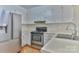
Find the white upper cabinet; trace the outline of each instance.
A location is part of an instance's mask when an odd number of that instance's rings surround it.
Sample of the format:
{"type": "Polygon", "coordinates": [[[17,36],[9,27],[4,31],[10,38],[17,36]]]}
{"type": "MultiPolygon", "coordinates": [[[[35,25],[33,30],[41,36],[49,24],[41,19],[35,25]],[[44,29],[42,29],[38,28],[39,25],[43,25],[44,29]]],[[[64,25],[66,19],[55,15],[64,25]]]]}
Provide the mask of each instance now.
{"type": "Polygon", "coordinates": [[[61,18],[61,11],[62,13],[61,6],[60,5],[57,5],[49,7],[51,8],[51,15],[53,19],[57,19],[56,18],[58,19],[61,18]]]}
{"type": "Polygon", "coordinates": [[[62,13],[61,6],[55,5],[53,6],[42,6],[34,8],[31,9],[28,15],[29,17],[29,22],[30,20],[33,21],[44,21],[44,20],[48,22],[51,22],[61,20],[62,13]]]}
{"type": "Polygon", "coordinates": [[[42,21],[46,20],[50,17],[51,17],[52,14],[51,9],[47,6],[39,6],[41,7],[32,8],[31,11],[31,16],[33,21],[42,21]]]}
{"type": "Polygon", "coordinates": [[[69,21],[67,20],[72,21],[73,20],[74,14],[73,6],[71,5],[65,5],[63,6],[62,7],[62,17],[64,18],[61,18],[65,21],[69,21]]]}
{"type": "Polygon", "coordinates": [[[66,22],[70,21],[68,22],[72,21],[73,17],[73,6],[71,5],[49,5],[51,6],[47,5],[43,5],[45,6],[41,6],[30,9],[27,10],[27,19],[26,17],[27,21],[26,23],[28,24],[33,23],[35,22],[33,21],[46,21],[48,23],[60,22],[64,22],[68,21],[66,22]]]}
{"type": "Polygon", "coordinates": [[[62,12],[61,7],[60,5],[53,5],[55,6],[51,6],[49,7],[50,13],[50,15],[48,15],[47,22],[48,23],[58,22],[61,21],[62,16],[62,12]]]}

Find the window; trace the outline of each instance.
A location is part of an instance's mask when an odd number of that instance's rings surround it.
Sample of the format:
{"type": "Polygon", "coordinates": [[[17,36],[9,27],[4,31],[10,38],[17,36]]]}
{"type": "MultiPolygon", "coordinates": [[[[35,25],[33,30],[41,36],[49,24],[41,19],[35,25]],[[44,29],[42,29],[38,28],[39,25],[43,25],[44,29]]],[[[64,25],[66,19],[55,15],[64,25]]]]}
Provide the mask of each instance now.
{"type": "Polygon", "coordinates": [[[7,33],[7,26],[0,26],[0,33],[7,33]]]}
{"type": "Polygon", "coordinates": [[[7,28],[9,15],[10,15],[9,11],[3,10],[5,9],[0,9],[0,33],[7,33],[7,28]]]}

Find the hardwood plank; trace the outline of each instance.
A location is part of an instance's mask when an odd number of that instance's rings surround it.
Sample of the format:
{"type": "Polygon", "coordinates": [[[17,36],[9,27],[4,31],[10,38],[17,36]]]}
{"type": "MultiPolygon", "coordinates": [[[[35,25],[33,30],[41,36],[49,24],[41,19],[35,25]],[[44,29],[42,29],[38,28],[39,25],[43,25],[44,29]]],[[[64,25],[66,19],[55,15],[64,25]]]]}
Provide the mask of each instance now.
{"type": "Polygon", "coordinates": [[[40,49],[34,48],[28,45],[27,45],[22,48],[20,53],[40,53],[40,49]]]}

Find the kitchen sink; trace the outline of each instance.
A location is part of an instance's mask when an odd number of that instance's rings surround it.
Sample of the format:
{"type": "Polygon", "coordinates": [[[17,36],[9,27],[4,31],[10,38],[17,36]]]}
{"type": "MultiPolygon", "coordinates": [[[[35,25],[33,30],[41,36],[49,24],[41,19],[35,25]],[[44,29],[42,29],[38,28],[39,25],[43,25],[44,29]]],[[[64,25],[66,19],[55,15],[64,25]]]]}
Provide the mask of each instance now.
{"type": "Polygon", "coordinates": [[[69,39],[73,39],[73,35],[67,34],[57,34],[56,38],[62,38],[69,39]]]}

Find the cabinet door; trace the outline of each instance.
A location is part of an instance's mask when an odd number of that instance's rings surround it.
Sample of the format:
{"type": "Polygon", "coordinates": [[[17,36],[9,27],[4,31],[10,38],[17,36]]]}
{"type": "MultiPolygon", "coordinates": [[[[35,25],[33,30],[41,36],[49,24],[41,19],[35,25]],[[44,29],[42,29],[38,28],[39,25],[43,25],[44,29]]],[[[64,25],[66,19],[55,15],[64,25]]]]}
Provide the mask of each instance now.
{"type": "Polygon", "coordinates": [[[62,12],[63,20],[72,20],[73,18],[73,6],[69,5],[66,5],[62,6],[62,12]]]}
{"type": "Polygon", "coordinates": [[[28,32],[24,31],[23,33],[22,31],[22,46],[27,45],[25,44],[31,45],[31,36],[30,32],[28,32]]]}
{"type": "Polygon", "coordinates": [[[22,32],[22,35],[21,46],[25,46],[27,44],[26,37],[24,32],[22,32]]]}
{"type": "Polygon", "coordinates": [[[56,36],[56,34],[54,33],[44,33],[44,45],[48,43],[49,41],[50,40],[56,36]]]}
{"type": "Polygon", "coordinates": [[[56,5],[58,6],[53,6],[51,7],[52,11],[51,9],[52,13],[52,18],[54,19],[58,18],[56,19],[61,18],[61,14],[62,10],[61,12],[61,6],[56,5]]]}
{"type": "Polygon", "coordinates": [[[54,6],[50,6],[49,9],[50,13],[51,12],[49,16],[48,14],[47,22],[50,23],[57,22],[61,21],[62,13],[61,6],[55,5],[54,6]]]}
{"type": "Polygon", "coordinates": [[[52,35],[53,34],[46,33],[44,33],[44,46],[50,39],[51,41],[52,35]]]}
{"type": "Polygon", "coordinates": [[[45,37],[44,40],[44,45],[49,41],[48,37],[45,37]]]}

